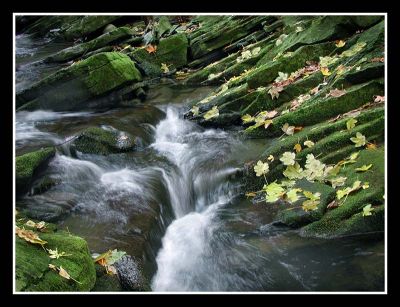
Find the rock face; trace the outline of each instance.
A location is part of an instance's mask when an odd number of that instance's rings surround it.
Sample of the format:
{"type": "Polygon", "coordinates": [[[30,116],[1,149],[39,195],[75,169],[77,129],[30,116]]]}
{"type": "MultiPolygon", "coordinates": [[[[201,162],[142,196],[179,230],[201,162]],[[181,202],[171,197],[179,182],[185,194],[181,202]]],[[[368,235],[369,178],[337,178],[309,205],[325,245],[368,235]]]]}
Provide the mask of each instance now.
{"type": "Polygon", "coordinates": [[[157,76],[162,73],[161,66],[162,63],[166,64],[171,71],[177,68],[183,67],[187,62],[188,39],[184,33],[176,34],[164,39],[161,39],[155,53],[148,53],[144,48],[139,48],[130,53],[129,55],[148,76],[157,76]]]}
{"type": "MultiPolygon", "coordinates": [[[[93,261],[90,255],[86,241],[81,238],[62,231],[54,231],[55,226],[51,224],[46,224],[47,231],[38,233],[41,239],[47,241],[45,245],[46,248],[63,252],[71,255],[55,259],[51,259],[48,254],[42,247],[37,244],[32,244],[17,236],[16,239],[16,264],[15,268],[16,280],[16,291],[90,291],[94,285],[96,278],[96,274],[93,261]],[[61,277],[58,273],[49,268],[49,264],[61,267],[68,272],[68,274],[78,282],[61,277]]],[[[28,226],[17,223],[17,226],[32,230],[28,226]]]]}
{"type": "Polygon", "coordinates": [[[114,129],[106,129],[98,127],[90,127],[81,132],[73,143],[73,144],[78,151],[85,153],[99,154],[106,155],[112,153],[119,153],[124,152],[131,151],[135,149],[137,145],[136,140],[133,136],[128,133],[119,131],[114,129]]]}
{"type": "Polygon", "coordinates": [[[129,38],[133,33],[131,29],[126,27],[121,27],[110,31],[90,41],[67,48],[60,51],[53,55],[46,58],[45,61],[48,62],[66,62],[77,58],[87,53],[126,38],[129,38]]]}
{"type": "Polygon", "coordinates": [[[148,282],[145,278],[142,273],[142,269],[139,265],[131,256],[125,255],[117,262],[113,265],[116,267],[121,285],[124,290],[133,291],[151,291],[150,286],[148,282]]]}
{"type": "MultiPolygon", "coordinates": [[[[128,56],[115,52],[106,52],[94,55],[91,57],[67,68],[62,69],[33,85],[29,88],[17,94],[16,103],[20,110],[48,109],[56,111],[78,110],[89,109],[88,100],[107,94],[125,85],[134,83],[141,80],[141,75],[128,56]]],[[[98,106],[95,101],[90,104],[90,108],[102,107],[115,105],[116,101],[108,101],[107,99],[101,101],[98,106]]]]}
{"type": "Polygon", "coordinates": [[[16,157],[16,186],[17,194],[20,194],[28,190],[28,189],[36,171],[41,167],[48,163],[49,160],[54,156],[55,152],[55,148],[46,148],[36,151],[32,152],[16,157]]]}

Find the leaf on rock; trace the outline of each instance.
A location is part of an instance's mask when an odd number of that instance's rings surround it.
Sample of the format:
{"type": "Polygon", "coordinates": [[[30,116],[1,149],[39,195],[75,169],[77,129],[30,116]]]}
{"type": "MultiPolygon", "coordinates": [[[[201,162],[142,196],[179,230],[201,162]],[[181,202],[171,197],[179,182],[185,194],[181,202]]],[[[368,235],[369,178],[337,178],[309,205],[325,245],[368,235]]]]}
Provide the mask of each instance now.
{"type": "Polygon", "coordinates": [[[191,111],[194,116],[198,116],[199,114],[199,107],[197,106],[193,106],[190,111],[191,111]]]}
{"type": "Polygon", "coordinates": [[[280,82],[284,81],[288,79],[288,75],[287,73],[279,72],[278,73],[278,77],[273,81],[276,82],[280,82]]]}
{"type": "Polygon", "coordinates": [[[254,170],[256,174],[257,177],[259,177],[269,172],[269,167],[268,163],[263,163],[263,162],[259,160],[255,166],[254,165],[254,170]]]}
{"type": "Polygon", "coordinates": [[[359,132],[357,132],[355,137],[351,137],[350,139],[355,145],[355,147],[361,147],[365,145],[366,143],[366,137],[359,132]]]}
{"type": "Polygon", "coordinates": [[[336,97],[340,97],[346,94],[346,90],[333,89],[326,95],[329,96],[336,97]]]}
{"type": "Polygon", "coordinates": [[[302,191],[302,189],[298,188],[294,188],[292,189],[291,189],[286,193],[288,200],[292,203],[296,202],[300,197],[297,193],[302,191]]]}
{"type": "Polygon", "coordinates": [[[320,69],[322,74],[324,75],[322,76],[329,76],[333,73],[330,72],[328,67],[321,67],[321,69],[320,69]]]}
{"type": "Polygon", "coordinates": [[[66,279],[70,279],[71,277],[67,271],[60,266],[59,271],[59,275],[66,279]]]}
{"type": "Polygon", "coordinates": [[[299,153],[302,149],[301,145],[298,143],[296,144],[295,144],[293,149],[297,152],[295,153],[299,153]]]}
{"type": "Polygon", "coordinates": [[[309,140],[308,140],[303,143],[304,145],[305,146],[309,148],[313,147],[315,144],[315,143],[309,140]]]}
{"type": "Polygon", "coordinates": [[[283,91],[283,86],[272,86],[269,90],[268,92],[271,96],[272,99],[279,98],[279,93],[283,91]]]}
{"type": "Polygon", "coordinates": [[[377,95],[375,96],[374,97],[374,102],[377,103],[385,102],[385,96],[381,96],[377,95]]]}
{"type": "Polygon", "coordinates": [[[356,172],[364,172],[369,170],[372,166],[372,164],[368,164],[370,165],[364,165],[355,169],[356,172]]]}
{"type": "Polygon", "coordinates": [[[330,179],[328,180],[330,181],[332,186],[334,189],[339,186],[343,186],[345,183],[347,179],[347,177],[339,176],[341,177],[338,177],[330,179]]]}
{"type": "Polygon", "coordinates": [[[307,180],[310,181],[318,180],[323,179],[324,175],[324,169],[326,165],[315,158],[313,154],[308,154],[307,157],[306,161],[304,174],[307,180]]]}
{"type": "Polygon", "coordinates": [[[161,63],[161,71],[164,73],[169,73],[170,70],[169,69],[167,64],[163,63],[161,63]]]}
{"type": "Polygon", "coordinates": [[[152,46],[154,45],[150,44],[146,47],[145,48],[145,49],[149,54],[156,53],[157,47],[158,46],[152,46]]]}
{"type": "Polygon", "coordinates": [[[287,166],[294,165],[295,163],[295,153],[291,152],[284,152],[281,157],[280,160],[283,164],[287,166]]]}
{"type": "Polygon", "coordinates": [[[49,249],[45,249],[48,251],[49,255],[50,258],[55,259],[59,259],[61,257],[71,256],[73,254],[67,254],[64,252],[58,252],[58,251],[57,247],[55,250],[49,249]]]}
{"type": "Polygon", "coordinates": [[[367,149],[370,150],[376,150],[377,149],[377,145],[373,143],[368,143],[366,146],[367,149]]]}
{"type": "Polygon", "coordinates": [[[249,197],[255,197],[257,194],[254,192],[248,192],[244,194],[246,195],[244,196],[249,197]]]}
{"type": "Polygon", "coordinates": [[[372,211],[375,209],[371,207],[371,204],[369,204],[363,207],[363,211],[362,216],[370,216],[372,215],[372,211]]]}
{"type": "Polygon", "coordinates": [[[350,118],[346,123],[347,130],[350,130],[354,128],[356,123],[359,122],[356,119],[352,118],[350,118]]]}
{"type": "Polygon", "coordinates": [[[269,202],[274,202],[281,198],[281,197],[285,195],[285,191],[280,184],[274,182],[268,185],[264,185],[263,189],[264,189],[267,195],[266,196],[266,201],[269,202]]]}
{"type": "Polygon", "coordinates": [[[302,32],[304,30],[301,26],[297,26],[295,30],[296,33],[302,32]]]}
{"type": "Polygon", "coordinates": [[[219,115],[219,111],[217,106],[214,106],[212,109],[205,113],[203,117],[204,117],[205,120],[208,120],[212,118],[220,116],[219,115]]]}
{"type": "Polygon", "coordinates": [[[287,123],[285,123],[282,128],[281,128],[284,133],[288,135],[293,135],[294,133],[294,131],[295,127],[293,126],[289,126],[289,124],[287,123]]]}
{"type": "Polygon", "coordinates": [[[254,117],[248,114],[246,114],[241,117],[241,118],[244,124],[250,123],[254,121],[255,119],[254,117]]]}
{"type": "Polygon", "coordinates": [[[269,155],[267,159],[268,161],[273,162],[274,160],[274,159],[273,155],[269,155]]]}
{"type": "Polygon", "coordinates": [[[289,165],[283,173],[283,175],[289,179],[301,179],[304,177],[303,170],[297,162],[293,165],[289,165]]]}
{"type": "Polygon", "coordinates": [[[344,47],[346,43],[344,42],[346,41],[341,40],[337,40],[335,41],[335,45],[337,48],[341,48],[344,47]]]}
{"type": "Polygon", "coordinates": [[[327,205],[327,209],[331,210],[332,209],[336,208],[340,206],[339,202],[335,199],[336,200],[334,200],[327,205]]]}
{"type": "Polygon", "coordinates": [[[316,200],[307,200],[302,203],[302,209],[307,212],[310,211],[317,210],[320,203],[320,201],[316,200]]]}
{"type": "Polygon", "coordinates": [[[39,238],[38,234],[30,230],[25,230],[23,227],[22,229],[17,226],[16,229],[16,234],[21,238],[28,242],[35,244],[45,245],[48,242],[39,238]]]}

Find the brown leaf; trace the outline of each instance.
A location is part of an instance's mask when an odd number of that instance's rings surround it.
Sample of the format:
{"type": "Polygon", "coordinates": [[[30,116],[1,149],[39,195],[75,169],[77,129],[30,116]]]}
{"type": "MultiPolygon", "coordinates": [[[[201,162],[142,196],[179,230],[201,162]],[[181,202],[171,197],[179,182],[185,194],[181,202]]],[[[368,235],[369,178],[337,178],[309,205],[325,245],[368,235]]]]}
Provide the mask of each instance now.
{"type": "Polygon", "coordinates": [[[377,149],[377,145],[373,143],[368,143],[366,146],[367,149],[370,150],[376,150],[377,149]]]}
{"type": "Polygon", "coordinates": [[[342,96],[346,94],[346,90],[333,89],[329,92],[328,96],[337,97],[338,97],[342,96]]]}
{"type": "Polygon", "coordinates": [[[48,267],[53,270],[56,271],[57,271],[57,267],[56,266],[52,264],[48,264],[48,267]]]}
{"type": "Polygon", "coordinates": [[[63,266],[60,266],[59,271],[59,275],[66,279],[70,279],[71,278],[68,272],[61,267],[63,266]]]}
{"type": "Polygon", "coordinates": [[[339,203],[336,199],[334,200],[327,205],[327,209],[331,209],[329,210],[339,207],[339,203]]]}
{"type": "Polygon", "coordinates": [[[314,88],[310,90],[310,94],[313,95],[317,94],[319,91],[319,85],[314,88]]]}
{"type": "Polygon", "coordinates": [[[374,102],[377,103],[385,102],[385,96],[381,96],[377,95],[375,96],[374,97],[374,102]]]}
{"type": "Polygon", "coordinates": [[[25,240],[30,243],[43,245],[47,243],[47,241],[45,241],[39,238],[38,234],[30,230],[26,230],[22,228],[16,227],[16,234],[21,238],[25,240]]]}
{"type": "Polygon", "coordinates": [[[298,108],[300,106],[300,102],[296,99],[295,98],[292,102],[291,100],[290,109],[290,110],[294,110],[298,108]]]}
{"type": "Polygon", "coordinates": [[[295,145],[293,149],[295,149],[296,153],[299,153],[302,149],[301,145],[299,143],[295,144],[295,145]]]}
{"type": "Polygon", "coordinates": [[[151,44],[149,44],[145,49],[149,54],[156,53],[157,47],[158,46],[154,46],[151,44]]]}
{"type": "Polygon", "coordinates": [[[383,64],[384,60],[384,57],[375,57],[377,58],[373,58],[369,61],[372,62],[382,62],[383,64]]]}
{"type": "Polygon", "coordinates": [[[297,132],[302,130],[304,128],[302,126],[298,126],[294,128],[294,131],[297,132]]]}

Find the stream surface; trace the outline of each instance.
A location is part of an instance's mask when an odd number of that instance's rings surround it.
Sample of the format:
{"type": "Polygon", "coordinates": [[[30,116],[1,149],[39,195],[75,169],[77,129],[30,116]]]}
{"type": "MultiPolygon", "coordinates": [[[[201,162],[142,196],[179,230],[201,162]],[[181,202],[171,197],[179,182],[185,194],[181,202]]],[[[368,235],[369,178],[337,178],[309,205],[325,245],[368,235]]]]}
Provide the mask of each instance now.
{"type": "MultiPolygon", "coordinates": [[[[209,87],[191,88],[167,83],[150,89],[146,104],[131,108],[104,111],[56,112],[45,110],[30,112],[17,112],[15,126],[15,146],[17,155],[44,147],[63,143],[85,127],[100,126],[106,129],[120,129],[138,136],[143,141],[139,150],[126,153],[103,156],[71,152],[68,142],[60,146],[57,154],[46,169],[39,174],[39,179],[47,176],[58,183],[43,193],[27,195],[17,200],[17,206],[33,217],[54,222],[60,227],[85,238],[91,251],[99,253],[116,247],[142,260],[154,291],[376,291],[384,289],[384,243],[382,239],[358,237],[333,240],[301,238],[296,230],[271,225],[276,211],[264,204],[253,204],[243,196],[245,190],[240,181],[240,170],[246,162],[257,159],[272,140],[243,140],[236,132],[204,128],[182,118],[190,102],[204,97],[214,89],[209,87]]],[[[16,90],[21,89],[60,67],[34,64],[41,58],[66,46],[57,44],[52,45],[47,41],[35,41],[25,36],[16,36],[16,90]]]]}

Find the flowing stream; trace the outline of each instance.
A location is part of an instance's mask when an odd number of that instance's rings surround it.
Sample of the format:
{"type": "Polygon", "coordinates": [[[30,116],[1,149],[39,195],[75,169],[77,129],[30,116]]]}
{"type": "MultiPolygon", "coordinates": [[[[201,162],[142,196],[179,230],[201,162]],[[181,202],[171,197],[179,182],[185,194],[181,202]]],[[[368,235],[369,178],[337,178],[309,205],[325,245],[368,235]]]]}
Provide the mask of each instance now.
{"type": "MultiPolygon", "coordinates": [[[[29,194],[17,199],[17,206],[36,218],[55,222],[59,227],[86,238],[91,252],[102,252],[111,248],[118,248],[142,260],[153,291],[233,291],[378,290],[383,289],[383,241],[360,237],[332,240],[301,238],[296,230],[272,225],[275,211],[266,204],[253,204],[243,196],[245,190],[240,179],[240,170],[246,162],[257,159],[271,140],[243,140],[236,132],[205,128],[182,118],[188,102],[204,97],[211,89],[207,88],[190,88],[173,85],[160,85],[151,89],[145,105],[127,109],[119,109],[101,112],[54,112],[46,110],[16,113],[16,154],[22,154],[41,147],[63,143],[83,128],[93,126],[126,131],[139,136],[142,141],[141,148],[136,151],[106,156],[70,152],[68,142],[60,147],[57,154],[46,169],[39,174],[36,184],[43,178],[50,178],[57,183],[45,192],[29,194]]],[[[22,87],[29,81],[22,76],[29,74],[30,64],[25,58],[37,54],[33,47],[26,42],[26,37],[17,37],[25,49],[18,49],[24,62],[18,73],[17,83],[22,87]]],[[[47,73],[50,68],[43,66],[42,73],[47,73]]]]}

